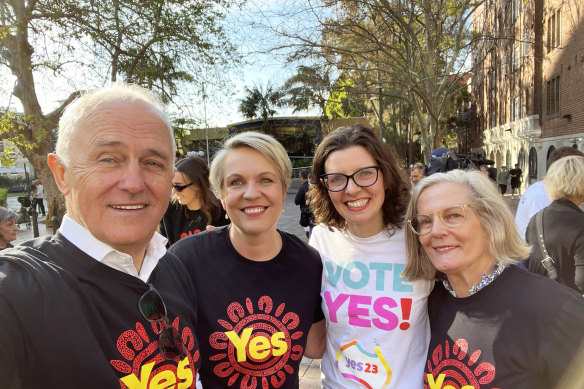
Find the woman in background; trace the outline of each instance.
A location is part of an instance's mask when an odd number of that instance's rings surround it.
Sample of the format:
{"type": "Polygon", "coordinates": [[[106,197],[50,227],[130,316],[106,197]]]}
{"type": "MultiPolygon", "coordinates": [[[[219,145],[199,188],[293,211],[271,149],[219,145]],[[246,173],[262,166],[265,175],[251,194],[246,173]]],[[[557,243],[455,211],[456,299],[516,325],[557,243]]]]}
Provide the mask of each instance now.
{"type": "Polygon", "coordinates": [[[160,231],[169,241],[169,246],[180,239],[203,231],[212,226],[221,226],[228,223],[219,201],[210,189],[209,178],[209,170],[206,163],[202,158],[191,156],[178,161],[175,166],[175,171],[172,182],[172,199],[160,225],[160,231]]]}
{"type": "Polygon", "coordinates": [[[412,280],[437,281],[429,299],[428,308],[432,336],[425,366],[424,380],[427,387],[542,389],[555,388],[577,352],[584,339],[584,300],[581,295],[560,284],[518,268],[515,264],[529,256],[529,248],[519,236],[510,210],[489,179],[477,171],[454,170],[446,173],[436,173],[424,179],[415,187],[407,213],[407,220],[410,228],[406,230],[407,265],[403,275],[412,280]]]}
{"type": "Polygon", "coordinates": [[[17,222],[18,218],[17,214],[11,210],[6,208],[0,208],[0,250],[13,247],[10,242],[16,240],[16,234],[19,229],[17,222]]]}
{"type": "Polygon", "coordinates": [[[526,231],[526,240],[533,248],[526,266],[530,271],[548,276],[548,267],[552,267],[551,272],[556,271],[557,281],[572,288],[580,293],[584,293],[584,211],[578,206],[584,202],[584,157],[576,156],[569,156],[560,159],[550,166],[544,181],[545,187],[552,203],[532,217],[526,231]],[[539,242],[540,234],[544,238],[546,249],[553,262],[541,262],[544,258],[539,242]],[[537,216],[540,212],[542,216],[542,232],[537,231],[537,216]]]}
{"type": "Polygon", "coordinates": [[[339,128],[327,136],[319,146],[315,154],[311,179],[313,199],[311,205],[317,224],[308,243],[319,251],[324,264],[321,293],[323,310],[327,321],[326,350],[322,359],[323,387],[327,389],[352,388],[398,388],[419,389],[423,387],[422,375],[430,335],[427,311],[427,299],[433,283],[428,280],[408,282],[400,276],[405,265],[405,251],[403,219],[409,197],[409,185],[394,150],[382,141],[372,130],[361,125],[339,128]]]}

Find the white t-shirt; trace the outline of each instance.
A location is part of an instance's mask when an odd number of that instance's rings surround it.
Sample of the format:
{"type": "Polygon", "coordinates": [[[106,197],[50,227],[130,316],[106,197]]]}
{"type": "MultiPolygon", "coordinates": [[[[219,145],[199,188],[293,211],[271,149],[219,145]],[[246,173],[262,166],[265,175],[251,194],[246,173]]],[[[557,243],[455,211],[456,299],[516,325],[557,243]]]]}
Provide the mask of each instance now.
{"type": "Polygon", "coordinates": [[[354,388],[396,388],[423,389],[423,375],[430,335],[427,307],[427,299],[433,285],[432,281],[420,281],[410,282],[400,277],[406,261],[404,234],[403,229],[397,231],[390,238],[386,230],[372,237],[362,238],[338,230],[330,231],[322,225],[314,227],[309,244],[319,251],[323,260],[322,305],[327,323],[327,347],[320,366],[324,375],[323,386],[327,389],[354,388]]]}
{"type": "MultiPolygon", "coordinates": [[[[543,181],[538,181],[531,185],[524,193],[519,202],[515,218],[516,227],[518,232],[525,242],[526,239],[526,229],[532,217],[541,210],[551,204],[551,200],[547,192],[543,181]]],[[[579,206],[584,211],[584,203],[579,206]]]]}
{"type": "Polygon", "coordinates": [[[520,199],[516,213],[515,220],[517,230],[521,237],[525,240],[526,229],[530,220],[537,212],[551,204],[551,201],[546,190],[543,181],[539,181],[529,186],[520,199]]]}

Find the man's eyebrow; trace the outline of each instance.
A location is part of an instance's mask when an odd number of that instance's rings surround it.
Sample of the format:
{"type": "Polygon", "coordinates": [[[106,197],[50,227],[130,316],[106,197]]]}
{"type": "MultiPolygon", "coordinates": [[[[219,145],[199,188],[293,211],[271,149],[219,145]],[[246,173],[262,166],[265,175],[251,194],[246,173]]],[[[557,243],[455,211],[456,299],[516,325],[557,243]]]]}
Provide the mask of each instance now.
{"type": "MultiPolygon", "coordinates": [[[[127,145],[126,144],[120,141],[112,140],[114,141],[102,141],[96,142],[96,147],[98,148],[115,147],[124,147],[127,145]]],[[[148,150],[147,148],[147,154],[150,155],[154,155],[165,160],[171,159],[170,158],[170,156],[166,153],[165,153],[153,148],[149,148],[148,150]]]]}

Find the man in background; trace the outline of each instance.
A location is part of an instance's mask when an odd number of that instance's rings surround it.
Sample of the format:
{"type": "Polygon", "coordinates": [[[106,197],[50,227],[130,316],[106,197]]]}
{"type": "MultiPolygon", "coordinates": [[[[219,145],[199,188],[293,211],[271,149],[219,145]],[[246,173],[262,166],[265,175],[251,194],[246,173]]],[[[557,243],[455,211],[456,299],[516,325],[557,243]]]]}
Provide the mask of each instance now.
{"type": "Polygon", "coordinates": [[[518,197],[522,196],[521,195],[522,170],[519,168],[519,164],[515,164],[515,168],[510,170],[509,175],[511,178],[510,183],[511,181],[512,196],[511,196],[513,201],[514,199],[514,195],[516,188],[518,192],[518,197]]]}
{"type": "Polygon", "coordinates": [[[46,214],[44,204],[44,188],[38,179],[32,182],[34,189],[32,193],[32,207],[36,210],[38,205],[38,212],[45,216],[46,214]]]}
{"type": "Polygon", "coordinates": [[[509,177],[509,173],[507,170],[506,166],[502,166],[500,171],[497,176],[497,183],[501,192],[501,194],[503,197],[507,190],[507,188],[509,177]]]}
{"type": "Polygon", "coordinates": [[[412,190],[417,184],[417,183],[425,177],[425,173],[426,167],[423,163],[417,163],[410,166],[410,179],[412,187],[412,190]]]}
{"type": "Polygon", "coordinates": [[[311,211],[309,206],[310,204],[310,198],[307,194],[310,188],[309,187],[308,176],[309,178],[309,171],[305,169],[300,171],[300,177],[301,185],[296,194],[295,199],[295,204],[299,206],[301,213],[300,224],[304,229],[306,236],[307,242],[310,237],[312,230],[314,226],[314,216],[311,211]]]}

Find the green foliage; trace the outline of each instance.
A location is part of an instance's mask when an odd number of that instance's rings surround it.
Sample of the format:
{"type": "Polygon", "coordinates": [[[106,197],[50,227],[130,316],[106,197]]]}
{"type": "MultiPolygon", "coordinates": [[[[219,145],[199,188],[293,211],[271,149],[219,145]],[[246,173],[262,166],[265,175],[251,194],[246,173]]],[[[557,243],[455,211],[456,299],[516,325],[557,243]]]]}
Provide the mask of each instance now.
{"type": "Polygon", "coordinates": [[[335,81],[328,101],[326,105],[326,114],[330,117],[334,118],[357,117],[362,116],[368,110],[363,100],[363,95],[355,94],[355,83],[348,75],[343,74],[335,81]]]}
{"type": "Polygon", "coordinates": [[[315,65],[311,66],[298,66],[297,73],[286,81],[282,89],[285,95],[284,104],[294,107],[293,112],[308,110],[316,106],[320,109],[321,115],[326,119],[326,105],[329,100],[328,97],[332,88],[331,80],[329,70],[322,66],[315,65]]]}
{"type": "Polygon", "coordinates": [[[240,100],[239,110],[247,119],[262,118],[263,120],[263,131],[273,133],[269,127],[268,119],[274,116],[277,112],[274,108],[284,106],[283,98],[284,94],[281,89],[275,88],[270,82],[263,87],[257,85],[252,89],[246,88],[246,97],[240,100]]]}
{"type": "Polygon", "coordinates": [[[7,205],[7,189],[5,188],[0,188],[0,206],[6,207],[7,205]]]}

